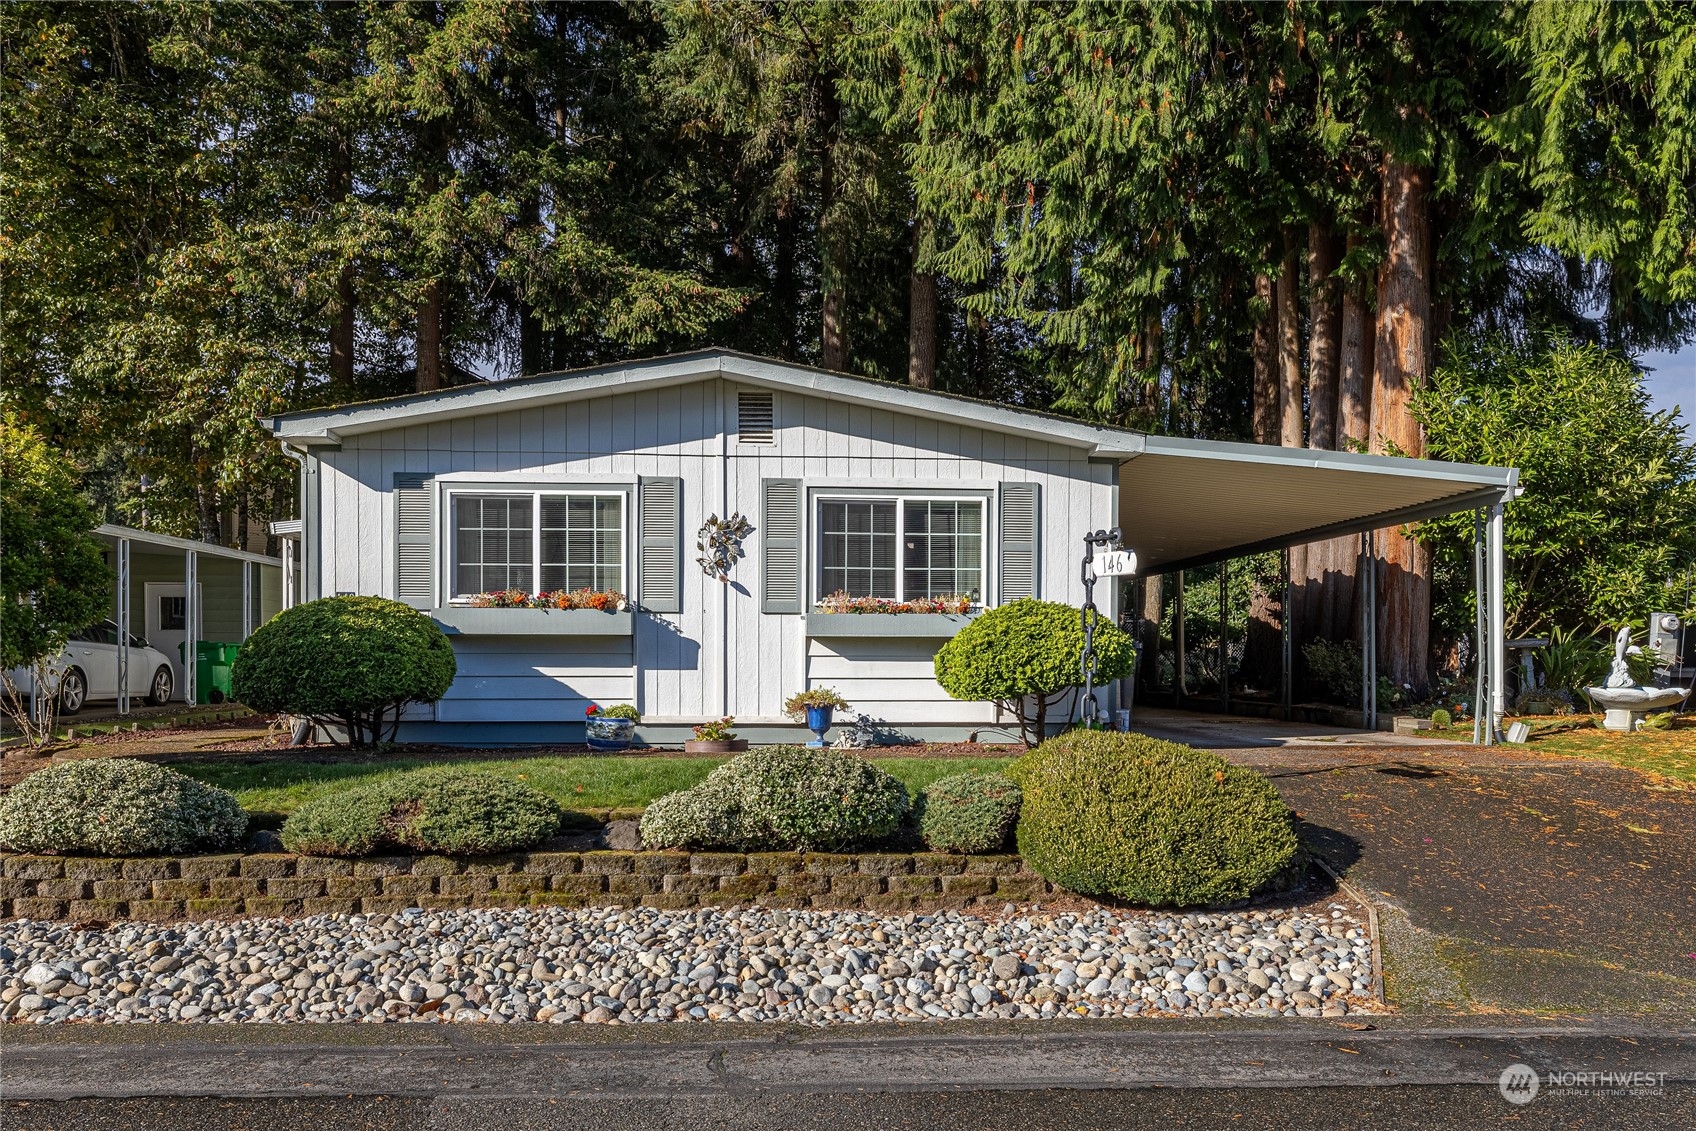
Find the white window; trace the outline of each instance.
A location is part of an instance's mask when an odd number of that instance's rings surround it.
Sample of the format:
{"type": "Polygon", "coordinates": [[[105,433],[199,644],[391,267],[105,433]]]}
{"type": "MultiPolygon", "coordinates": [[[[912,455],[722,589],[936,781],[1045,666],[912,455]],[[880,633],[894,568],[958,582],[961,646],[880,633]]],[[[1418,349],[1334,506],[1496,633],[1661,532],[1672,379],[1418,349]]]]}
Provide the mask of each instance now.
{"type": "Polygon", "coordinates": [[[456,493],[452,496],[452,583],[455,598],[511,589],[532,593],[574,589],[622,590],[624,561],[623,498],[621,494],[538,492],[456,493]]]}
{"type": "Polygon", "coordinates": [[[981,602],[984,585],[984,502],[977,499],[825,499],[818,503],[818,596],[841,592],[853,597],[901,600],[964,594],[981,602]]]}

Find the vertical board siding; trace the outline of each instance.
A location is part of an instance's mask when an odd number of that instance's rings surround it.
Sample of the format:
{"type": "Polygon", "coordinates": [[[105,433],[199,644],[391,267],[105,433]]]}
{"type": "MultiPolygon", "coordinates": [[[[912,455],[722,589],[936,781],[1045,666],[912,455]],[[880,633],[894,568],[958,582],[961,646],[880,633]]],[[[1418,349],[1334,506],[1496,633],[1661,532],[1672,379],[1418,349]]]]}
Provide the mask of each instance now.
{"type": "MultiPolygon", "coordinates": [[[[926,672],[935,641],[809,641],[799,615],[762,613],[764,530],[756,529],[726,585],[705,577],[693,560],[696,534],[708,515],[739,511],[763,527],[764,481],[797,478],[805,490],[819,482],[932,483],[988,491],[1000,484],[1031,484],[1038,494],[1039,596],[1076,605],[1083,597],[1076,564],[1083,531],[1115,525],[1112,464],[1091,462],[1083,450],[946,421],[836,402],[798,390],[780,389],[773,396],[773,443],[741,446],[734,441],[739,384],[712,373],[697,381],[345,438],[341,450],[322,453],[320,542],[315,550],[324,595],[347,591],[394,597],[394,476],[476,474],[618,482],[634,489],[643,476],[681,479],[679,528],[682,561],[677,611],[637,614],[633,635],[584,664],[582,638],[459,638],[462,674],[436,714],[443,721],[577,722],[589,698],[633,702],[650,717],[704,718],[727,712],[747,721],[779,719],[784,698],[805,686],[833,685],[865,713],[894,722],[991,722],[991,707],[949,700],[926,672]],[[544,652],[574,659],[545,663],[544,652]],[[508,666],[486,670],[501,655],[508,666]]],[[[813,601],[812,516],[803,513],[802,610],[813,601]]],[[[633,590],[639,540],[630,536],[626,587],[633,590]]],[[[1000,507],[991,505],[990,520],[999,529],[1000,507]]],[[[626,521],[640,525],[640,506],[626,521]]]]}

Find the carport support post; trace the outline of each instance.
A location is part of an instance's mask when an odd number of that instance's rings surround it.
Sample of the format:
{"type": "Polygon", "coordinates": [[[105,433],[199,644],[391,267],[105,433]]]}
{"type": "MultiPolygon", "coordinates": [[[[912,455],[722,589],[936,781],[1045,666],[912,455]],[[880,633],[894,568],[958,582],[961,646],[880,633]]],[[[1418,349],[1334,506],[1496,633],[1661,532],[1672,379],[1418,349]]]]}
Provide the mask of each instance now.
{"type": "Polygon", "coordinates": [[[281,538],[282,563],[282,608],[293,608],[296,584],[296,568],[295,539],[291,536],[286,535],[281,538]]]}
{"type": "Polygon", "coordinates": [[[1377,567],[1374,532],[1367,530],[1361,534],[1361,574],[1364,585],[1362,605],[1362,702],[1363,729],[1376,730],[1376,689],[1377,567]]]}
{"type": "Polygon", "coordinates": [[[1292,586],[1289,548],[1285,548],[1281,554],[1281,566],[1283,589],[1280,617],[1281,635],[1281,701],[1284,721],[1290,721],[1293,711],[1293,661],[1292,586]]]}
{"type": "Polygon", "coordinates": [[[183,663],[185,704],[192,707],[197,701],[196,679],[197,675],[196,646],[200,630],[197,594],[197,551],[185,551],[185,581],[183,663]]]}
{"type": "Polygon", "coordinates": [[[1507,663],[1505,629],[1505,538],[1503,501],[1498,500],[1489,507],[1488,539],[1490,584],[1489,593],[1490,668],[1489,673],[1492,742],[1499,741],[1507,704],[1505,678],[1507,663]]]}
{"type": "Polygon", "coordinates": [[[1230,714],[1229,654],[1228,576],[1229,561],[1220,561],[1218,578],[1220,628],[1219,651],[1220,685],[1223,714],[1230,714]]]}
{"type": "Polygon", "coordinates": [[[244,559],[241,564],[242,588],[242,639],[244,640],[253,632],[252,585],[254,564],[244,559]]]}
{"type": "Polygon", "coordinates": [[[121,716],[130,713],[129,689],[131,617],[130,598],[130,540],[119,537],[116,550],[116,618],[118,635],[117,648],[117,713],[121,716]]]}
{"type": "Polygon", "coordinates": [[[1475,669],[1473,744],[1490,744],[1493,738],[1492,728],[1485,727],[1485,719],[1489,712],[1487,674],[1490,664],[1489,658],[1488,609],[1489,604],[1486,559],[1486,524],[1483,510],[1475,510],[1473,559],[1475,591],[1475,611],[1473,647],[1475,669]]]}
{"type": "Polygon", "coordinates": [[[1186,617],[1184,583],[1185,571],[1177,570],[1176,577],[1174,623],[1174,638],[1176,662],[1174,680],[1174,695],[1175,703],[1181,706],[1187,692],[1187,686],[1185,662],[1186,640],[1186,617]]]}

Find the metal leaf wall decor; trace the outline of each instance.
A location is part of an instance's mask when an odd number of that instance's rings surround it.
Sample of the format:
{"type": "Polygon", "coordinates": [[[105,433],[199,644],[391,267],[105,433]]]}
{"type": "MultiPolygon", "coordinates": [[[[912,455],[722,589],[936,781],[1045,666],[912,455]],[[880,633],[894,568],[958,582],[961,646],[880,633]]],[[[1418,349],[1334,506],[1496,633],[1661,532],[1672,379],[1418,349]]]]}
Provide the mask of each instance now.
{"type": "Polygon", "coordinates": [[[701,552],[697,560],[705,575],[727,583],[729,572],[737,560],[744,556],[742,544],[755,528],[739,511],[721,520],[716,514],[710,515],[698,532],[697,550],[701,552]]]}

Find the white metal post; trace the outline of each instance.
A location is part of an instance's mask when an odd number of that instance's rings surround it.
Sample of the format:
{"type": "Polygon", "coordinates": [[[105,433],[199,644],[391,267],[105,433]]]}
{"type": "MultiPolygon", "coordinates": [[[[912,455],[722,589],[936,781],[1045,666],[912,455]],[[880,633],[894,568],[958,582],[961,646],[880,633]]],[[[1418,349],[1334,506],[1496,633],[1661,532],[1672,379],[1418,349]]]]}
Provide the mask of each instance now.
{"type": "Polygon", "coordinates": [[[291,608],[295,603],[296,581],[296,539],[285,535],[281,540],[283,581],[282,608],[291,608]]]}
{"type": "Polygon", "coordinates": [[[244,640],[253,632],[253,611],[252,590],[254,563],[244,560],[241,562],[242,592],[242,639],[244,640]]]}
{"type": "Polygon", "coordinates": [[[117,647],[117,714],[124,715],[130,711],[129,695],[131,616],[130,585],[130,541],[121,537],[117,543],[117,567],[116,616],[118,636],[117,647]]]}
{"type": "Polygon", "coordinates": [[[1488,539],[1489,573],[1489,628],[1491,652],[1489,665],[1491,724],[1493,738],[1499,740],[1507,708],[1506,689],[1507,652],[1505,633],[1505,538],[1503,501],[1498,500],[1489,508],[1488,539]]]}
{"type": "Polygon", "coordinates": [[[197,703],[197,678],[196,647],[200,630],[200,612],[197,599],[197,551],[185,551],[184,641],[183,646],[184,702],[191,707],[197,703]]]}

